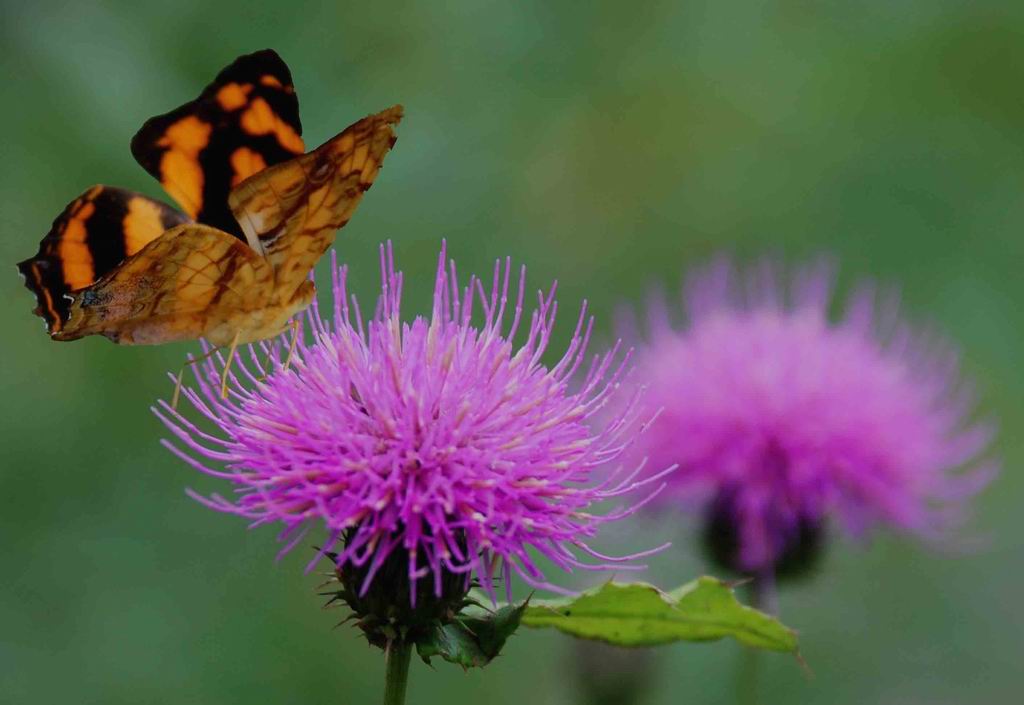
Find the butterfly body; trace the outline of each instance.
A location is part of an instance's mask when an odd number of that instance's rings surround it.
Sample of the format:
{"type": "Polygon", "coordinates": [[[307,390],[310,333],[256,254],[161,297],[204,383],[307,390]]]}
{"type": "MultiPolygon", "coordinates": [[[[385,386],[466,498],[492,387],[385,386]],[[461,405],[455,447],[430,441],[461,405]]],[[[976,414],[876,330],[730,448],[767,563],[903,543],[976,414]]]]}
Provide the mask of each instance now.
{"type": "Polygon", "coordinates": [[[309,153],[303,153],[297,103],[288,68],[269,50],[238,58],[194,101],[147,122],[132,141],[132,152],[182,206],[185,214],[137,193],[96,185],[70,204],[54,223],[36,256],[18,264],[53,340],[65,341],[98,334],[120,344],[150,344],[204,338],[217,345],[253,342],[282,333],[290,318],[310,304],[316,292],[308,272],[334,241],[335,231],[347,223],[395,140],[393,128],[403,116],[400,105],[364,118],[309,153]]]}

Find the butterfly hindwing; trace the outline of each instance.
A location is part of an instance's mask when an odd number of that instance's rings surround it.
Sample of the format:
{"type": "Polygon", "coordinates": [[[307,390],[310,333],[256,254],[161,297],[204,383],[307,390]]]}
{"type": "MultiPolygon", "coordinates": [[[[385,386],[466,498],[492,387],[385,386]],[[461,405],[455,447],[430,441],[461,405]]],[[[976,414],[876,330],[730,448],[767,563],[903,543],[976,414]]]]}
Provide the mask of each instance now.
{"type": "Polygon", "coordinates": [[[71,340],[93,334],[104,335],[114,341],[131,344],[150,344],[205,337],[218,342],[230,338],[240,318],[264,308],[270,297],[273,273],[266,261],[240,240],[218,229],[189,223],[168,230],[94,285],[74,295],[65,329],[54,337],[59,340],[71,340]],[[220,333],[219,326],[230,332],[220,333]]]}
{"type": "Polygon", "coordinates": [[[35,313],[44,319],[51,334],[60,332],[68,318],[70,302],[66,295],[88,287],[170,228],[188,220],[183,214],[160,202],[130,191],[98,185],[89,189],[69,204],[53,223],[50,230],[41,242],[37,255],[17,264],[26,284],[38,300],[35,313]]]}
{"type": "Polygon", "coordinates": [[[269,49],[242,56],[221,71],[196,99],[172,111],[148,120],[133,138],[130,148],[136,160],[164,185],[165,189],[190,217],[240,237],[242,233],[227,205],[228,195],[232,188],[259,171],[304,153],[297,98],[289,69],[277,53],[269,49]]]}
{"type": "Polygon", "coordinates": [[[249,178],[233,190],[229,196],[230,206],[252,249],[263,255],[273,268],[275,289],[286,295],[295,290],[306,278],[309,272],[333,241],[336,230],[346,224],[366,191],[374,182],[383,159],[395,142],[394,127],[402,118],[402,106],[395,106],[356,122],[312,152],[267,169],[249,178]]]}

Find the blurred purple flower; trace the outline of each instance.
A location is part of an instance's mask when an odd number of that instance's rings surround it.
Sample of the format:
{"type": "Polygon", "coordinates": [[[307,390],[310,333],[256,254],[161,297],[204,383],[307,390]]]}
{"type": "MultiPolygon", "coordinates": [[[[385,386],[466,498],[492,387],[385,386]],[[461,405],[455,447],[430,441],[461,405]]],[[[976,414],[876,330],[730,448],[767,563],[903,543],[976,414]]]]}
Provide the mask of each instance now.
{"type": "Polygon", "coordinates": [[[198,365],[197,390],[185,389],[184,396],[214,427],[204,432],[164,402],[155,411],[187,450],[165,441],[170,449],[196,469],[234,484],[237,498],[194,496],[210,508],[252,519],[252,526],[280,522],[287,552],[313,526],[323,524],[328,536],[317,558],[336,548],[336,564],[361,567],[362,595],[388,559],[404,551],[411,588],[421,579],[432,580],[437,596],[447,575],[475,576],[493,598],[495,578],[518,574],[531,586],[553,589],[534,557],[541,554],[561,569],[616,567],[650,552],[614,559],[596,553],[586,544],[602,524],[628,516],[650,498],[599,516],[591,505],[655,483],[660,476],[638,481],[639,468],[596,478],[596,469],[616,460],[636,431],[636,398],[625,400],[622,412],[601,425],[594,418],[620,385],[630,355],[619,355],[619,346],[594,358],[581,378],[592,324],[584,308],[562,359],[550,368],[541,363],[556,318],[555,287],[540,295],[521,346],[512,343],[522,321],[525,269],[521,270],[514,306],[508,309],[512,263],[496,264],[490,289],[475,277],[460,291],[453,262],[448,270],[443,249],[437,269],[431,316],[402,323],[400,313],[402,283],[389,246],[381,250],[382,290],[374,317],[364,323],[354,296],[349,304],[345,267],[333,267],[334,309],[328,322],[314,304],[307,316],[312,340],[299,340],[289,365],[284,360],[291,335],[261,347],[273,364],[261,362],[258,349],[250,346],[233,365],[229,398],[221,399],[218,381],[224,361],[217,355],[198,365]],[[483,312],[481,325],[471,323],[476,305],[483,312]],[[226,469],[209,468],[208,460],[226,469]]]}
{"type": "Polygon", "coordinates": [[[979,491],[995,473],[995,463],[981,459],[991,441],[991,426],[969,420],[975,399],[959,376],[957,352],[942,340],[913,330],[901,320],[894,296],[877,306],[872,288],[865,286],[855,291],[838,322],[829,322],[833,282],[832,269],[825,262],[796,271],[787,279],[767,262],[740,275],[726,259],[691,273],[684,292],[685,326],[674,327],[665,303],[655,301],[649,311],[649,344],[637,353],[637,369],[649,390],[646,401],[662,412],[630,451],[658,467],[679,463],[679,468],[652,506],[663,509],[694,503],[704,509],[711,548],[718,560],[743,573],[769,574],[812,554],[827,516],[834,515],[854,535],[877,523],[929,537],[943,536],[962,511],[964,500],[979,491]]]}

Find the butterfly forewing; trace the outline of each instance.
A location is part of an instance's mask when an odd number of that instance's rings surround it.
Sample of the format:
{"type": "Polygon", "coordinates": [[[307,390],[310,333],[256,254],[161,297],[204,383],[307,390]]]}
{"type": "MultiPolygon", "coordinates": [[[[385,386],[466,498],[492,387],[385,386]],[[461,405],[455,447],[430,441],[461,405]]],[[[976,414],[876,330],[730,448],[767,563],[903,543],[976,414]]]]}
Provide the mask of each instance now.
{"type": "Polygon", "coordinates": [[[374,182],[383,159],[395,142],[394,127],[402,117],[402,106],[395,106],[357,122],[310,153],[268,169],[246,180],[231,192],[229,199],[230,206],[251,247],[265,257],[274,270],[275,287],[281,295],[288,295],[298,287],[333,241],[336,230],[346,224],[366,191],[374,182]]]}
{"type": "Polygon", "coordinates": [[[232,188],[259,171],[304,153],[297,99],[288,67],[273,50],[263,50],[239,58],[218,74],[196,99],[172,111],[148,120],[133,138],[130,148],[136,160],[159,181],[186,213],[196,220],[241,237],[241,231],[227,206],[227,197],[232,188]]]}

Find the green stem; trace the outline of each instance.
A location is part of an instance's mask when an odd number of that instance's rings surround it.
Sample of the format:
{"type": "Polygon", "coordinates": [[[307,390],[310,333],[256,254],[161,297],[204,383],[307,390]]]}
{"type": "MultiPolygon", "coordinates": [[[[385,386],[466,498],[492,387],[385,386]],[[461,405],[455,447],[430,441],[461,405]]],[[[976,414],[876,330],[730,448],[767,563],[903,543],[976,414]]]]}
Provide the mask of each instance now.
{"type": "Polygon", "coordinates": [[[386,651],[386,678],[383,705],[403,705],[405,701],[409,668],[412,650],[412,644],[402,640],[391,640],[388,645],[386,651]]]}
{"type": "Polygon", "coordinates": [[[737,678],[737,702],[741,705],[756,705],[760,702],[758,685],[760,666],[760,650],[750,647],[742,647],[741,657],[737,678]]]}
{"type": "MultiPolygon", "coordinates": [[[[743,705],[757,705],[760,701],[759,683],[761,666],[760,650],[744,646],[737,678],[737,702],[743,705]]],[[[774,573],[767,571],[753,579],[749,585],[749,601],[751,606],[774,617],[778,610],[774,573]]]]}
{"type": "Polygon", "coordinates": [[[576,680],[576,701],[582,705],[633,705],[647,701],[651,683],[657,665],[655,661],[656,655],[652,649],[631,649],[615,647],[593,641],[573,640],[573,651],[576,680]]]}

